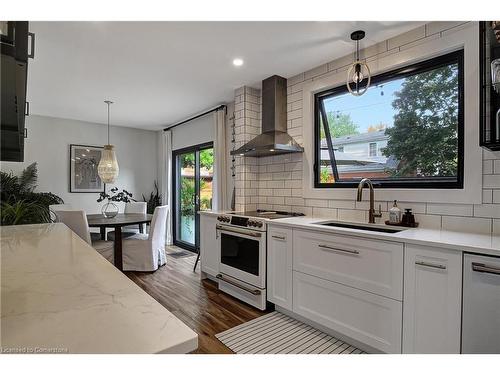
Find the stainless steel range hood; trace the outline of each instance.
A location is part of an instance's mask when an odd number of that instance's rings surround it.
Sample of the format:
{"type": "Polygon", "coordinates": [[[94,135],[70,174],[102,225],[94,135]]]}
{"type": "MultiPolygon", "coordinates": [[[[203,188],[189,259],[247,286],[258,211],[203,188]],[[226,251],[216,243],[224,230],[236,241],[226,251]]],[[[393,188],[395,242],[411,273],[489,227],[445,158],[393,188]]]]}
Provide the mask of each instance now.
{"type": "Polygon", "coordinates": [[[303,152],[303,148],[287,133],[287,80],[279,76],[275,75],[266,79],[262,83],[262,134],[253,139],[238,149],[231,152],[231,155],[239,155],[244,156],[259,157],[282,154],[303,152]]]}

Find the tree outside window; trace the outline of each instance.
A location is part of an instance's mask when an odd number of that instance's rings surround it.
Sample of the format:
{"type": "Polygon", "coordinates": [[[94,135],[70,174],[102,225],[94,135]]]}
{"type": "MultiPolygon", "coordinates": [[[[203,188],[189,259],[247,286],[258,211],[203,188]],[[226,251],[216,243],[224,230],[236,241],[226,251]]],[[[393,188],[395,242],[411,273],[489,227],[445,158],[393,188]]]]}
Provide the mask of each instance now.
{"type": "Polygon", "coordinates": [[[316,153],[317,171],[315,177],[316,187],[351,187],[365,176],[379,183],[383,187],[435,187],[460,188],[462,184],[463,154],[461,150],[463,143],[463,72],[463,50],[373,77],[373,84],[363,96],[358,97],[350,95],[343,86],[326,92],[316,94],[316,132],[318,149],[316,153]],[[331,134],[331,151],[326,136],[326,129],[331,134]],[[327,118],[327,129],[323,123],[322,118],[327,118]]]}

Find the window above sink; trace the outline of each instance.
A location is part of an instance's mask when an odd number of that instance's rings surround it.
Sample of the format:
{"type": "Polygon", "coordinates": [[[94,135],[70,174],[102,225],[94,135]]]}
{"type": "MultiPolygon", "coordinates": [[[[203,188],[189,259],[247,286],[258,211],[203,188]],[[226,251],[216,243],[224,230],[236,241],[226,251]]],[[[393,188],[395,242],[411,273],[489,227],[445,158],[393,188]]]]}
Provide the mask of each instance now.
{"type": "MultiPolygon", "coordinates": [[[[477,22],[470,22],[452,32],[437,37],[423,39],[416,43],[411,43],[407,48],[382,52],[370,57],[361,53],[362,58],[366,57],[373,77],[424,62],[450,53],[463,50],[463,145],[464,149],[463,166],[463,188],[418,186],[408,187],[408,185],[390,187],[386,184],[381,188],[376,184],[376,200],[382,201],[421,202],[429,203],[478,204],[482,203],[482,150],[479,146],[478,118],[479,110],[479,56],[478,52],[479,44],[478,32],[480,27],[477,22]]],[[[304,152],[303,157],[302,182],[303,197],[309,199],[344,200],[354,199],[358,180],[349,182],[350,186],[337,182],[336,186],[328,185],[317,186],[315,172],[317,155],[315,142],[320,137],[315,137],[317,113],[315,111],[315,100],[318,94],[325,93],[336,88],[344,87],[346,83],[346,69],[339,68],[302,84],[302,131],[304,152]]],[[[365,152],[369,155],[369,144],[367,143],[365,152]]],[[[367,174],[362,177],[374,179],[367,174]]],[[[385,91],[384,98],[388,95],[385,91]]]]}
{"type": "Polygon", "coordinates": [[[444,188],[461,189],[463,185],[464,133],[463,104],[463,49],[377,75],[372,78],[372,83],[365,94],[356,97],[349,93],[345,84],[331,89],[316,93],[314,97],[315,157],[314,184],[316,188],[354,187],[364,177],[370,178],[377,187],[400,188],[444,188]]]}

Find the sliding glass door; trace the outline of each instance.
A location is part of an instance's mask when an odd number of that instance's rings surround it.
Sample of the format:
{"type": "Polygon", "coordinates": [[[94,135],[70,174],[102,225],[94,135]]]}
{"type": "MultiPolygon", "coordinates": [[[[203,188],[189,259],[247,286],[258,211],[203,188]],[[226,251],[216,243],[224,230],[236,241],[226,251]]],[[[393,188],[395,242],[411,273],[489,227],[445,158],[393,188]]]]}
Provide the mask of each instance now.
{"type": "Polygon", "coordinates": [[[173,191],[174,195],[174,243],[179,246],[189,250],[196,251],[199,247],[199,211],[208,210],[212,208],[213,159],[213,143],[208,143],[174,151],[173,155],[174,167],[173,191]]]}

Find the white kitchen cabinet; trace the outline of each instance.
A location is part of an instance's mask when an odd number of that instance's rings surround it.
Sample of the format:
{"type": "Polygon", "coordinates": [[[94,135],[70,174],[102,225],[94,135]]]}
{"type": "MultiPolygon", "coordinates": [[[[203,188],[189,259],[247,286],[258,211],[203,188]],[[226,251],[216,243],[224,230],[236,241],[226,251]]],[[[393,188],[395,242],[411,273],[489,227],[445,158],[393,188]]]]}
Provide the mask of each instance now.
{"type": "Polygon", "coordinates": [[[405,251],[404,286],[403,319],[403,353],[460,353],[461,319],[462,260],[461,252],[408,244],[405,251]]]}
{"type": "Polygon", "coordinates": [[[293,276],[293,312],[381,351],[388,353],[401,353],[402,302],[391,299],[344,285],[294,271],[293,276]]]}
{"type": "Polygon", "coordinates": [[[216,216],[206,215],[200,215],[200,255],[201,271],[214,277],[219,273],[219,267],[220,257],[217,244],[216,232],[216,225],[217,223],[216,216]]]}
{"type": "Polygon", "coordinates": [[[401,301],[403,290],[403,254],[404,248],[402,243],[357,237],[302,230],[293,230],[293,242],[294,270],[325,279],[401,301]]]}
{"type": "Polygon", "coordinates": [[[292,262],[293,258],[292,237],[293,239],[292,230],[279,227],[268,226],[267,251],[267,296],[269,301],[277,305],[287,309],[292,310],[292,262]]]}

